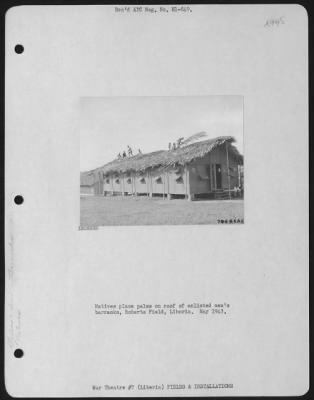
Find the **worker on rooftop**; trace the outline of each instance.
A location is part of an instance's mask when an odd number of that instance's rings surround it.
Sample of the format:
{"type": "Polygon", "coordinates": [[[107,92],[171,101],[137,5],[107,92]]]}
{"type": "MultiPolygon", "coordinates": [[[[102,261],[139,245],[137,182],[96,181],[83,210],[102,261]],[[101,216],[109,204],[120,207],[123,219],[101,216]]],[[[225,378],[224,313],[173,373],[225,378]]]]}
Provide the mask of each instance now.
{"type": "Polygon", "coordinates": [[[133,152],[130,146],[128,144],[127,148],[128,152],[128,156],[131,157],[133,154],[133,152]]]}
{"type": "Polygon", "coordinates": [[[180,148],[182,143],[184,139],[184,137],[180,137],[177,141],[177,148],[180,148]]]}

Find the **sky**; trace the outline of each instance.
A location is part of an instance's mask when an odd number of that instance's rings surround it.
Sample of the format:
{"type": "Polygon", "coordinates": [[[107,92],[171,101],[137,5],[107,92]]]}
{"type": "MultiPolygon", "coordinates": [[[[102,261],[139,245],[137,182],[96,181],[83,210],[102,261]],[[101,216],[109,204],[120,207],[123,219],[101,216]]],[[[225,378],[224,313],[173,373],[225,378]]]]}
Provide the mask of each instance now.
{"type": "Polygon", "coordinates": [[[188,96],[172,97],[82,97],[80,103],[80,170],[85,171],[99,167],[113,160],[129,146],[133,149],[133,154],[137,154],[139,148],[143,153],[161,150],[168,150],[168,142],[176,142],[178,138],[182,137],[186,138],[198,132],[207,132],[207,137],[203,139],[226,135],[235,137],[238,150],[243,154],[243,96],[228,96],[218,95],[193,97],[188,96]]]}

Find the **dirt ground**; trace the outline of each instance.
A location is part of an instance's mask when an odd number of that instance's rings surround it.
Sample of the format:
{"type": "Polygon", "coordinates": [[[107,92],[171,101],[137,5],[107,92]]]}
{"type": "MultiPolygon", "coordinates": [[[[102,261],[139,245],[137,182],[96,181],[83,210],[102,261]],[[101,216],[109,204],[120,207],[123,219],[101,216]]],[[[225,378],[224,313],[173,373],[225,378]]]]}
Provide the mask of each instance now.
{"type": "Polygon", "coordinates": [[[230,219],[244,220],[244,204],[243,200],[208,200],[190,201],[182,199],[176,199],[170,200],[159,198],[137,197],[112,197],[90,196],[81,196],[80,201],[80,223],[81,227],[105,226],[110,225],[185,225],[208,224],[215,224],[228,221],[230,224],[230,219]]]}

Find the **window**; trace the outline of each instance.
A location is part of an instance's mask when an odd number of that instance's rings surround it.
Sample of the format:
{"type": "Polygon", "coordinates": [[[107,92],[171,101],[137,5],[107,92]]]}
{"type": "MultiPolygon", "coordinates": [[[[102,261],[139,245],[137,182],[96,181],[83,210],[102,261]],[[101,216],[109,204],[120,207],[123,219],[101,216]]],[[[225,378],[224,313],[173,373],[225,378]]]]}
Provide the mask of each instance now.
{"type": "Polygon", "coordinates": [[[127,183],[130,184],[132,183],[132,181],[130,177],[128,178],[127,179],[127,183]]]}
{"type": "Polygon", "coordinates": [[[157,176],[155,179],[156,183],[158,184],[162,184],[162,180],[161,176],[157,176]]]}
{"type": "Polygon", "coordinates": [[[146,182],[145,178],[143,177],[140,178],[140,183],[143,184],[147,183],[146,182]]]}
{"type": "Polygon", "coordinates": [[[178,176],[176,179],[176,181],[179,185],[180,184],[184,183],[183,177],[182,176],[178,176]]]}

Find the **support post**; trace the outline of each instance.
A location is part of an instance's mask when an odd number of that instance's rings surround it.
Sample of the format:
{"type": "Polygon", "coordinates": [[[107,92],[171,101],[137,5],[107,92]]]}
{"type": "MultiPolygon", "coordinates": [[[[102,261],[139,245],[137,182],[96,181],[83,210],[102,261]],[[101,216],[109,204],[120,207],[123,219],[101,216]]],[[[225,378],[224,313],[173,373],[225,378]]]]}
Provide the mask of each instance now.
{"type": "Polygon", "coordinates": [[[134,179],[134,192],[135,198],[137,196],[136,183],[136,174],[135,172],[134,179]]]}
{"type": "Polygon", "coordinates": [[[216,172],[216,163],[212,164],[213,181],[213,186],[214,192],[217,188],[216,175],[217,170],[216,172]]]}
{"type": "Polygon", "coordinates": [[[229,161],[228,143],[229,142],[226,142],[226,149],[227,165],[227,169],[228,183],[229,199],[231,199],[231,189],[230,178],[229,161]]]}
{"type": "Polygon", "coordinates": [[[134,194],[134,183],[133,174],[131,174],[131,191],[132,197],[134,194]]]}
{"type": "Polygon", "coordinates": [[[165,174],[162,175],[163,187],[163,200],[165,197],[165,174]]]}
{"type": "Polygon", "coordinates": [[[187,166],[185,166],[185,197],[188,198],[188,177],[187,166]]]}
{"type": "Polygon", "coordinates": [[[153,178],[152,174],[149,175],[150,187],[150,192],[149,196],[152,197],[153,197],[153,178]]]}
{"type": "Polygon", "coordinates": [[[124,183],[124,176],[122,173],[121,178],[121,182],[120,180],[121,184],[121,190],[122,188],[121,193],[122,197],[126,196],[125,195],[125,193],[124,188],[125,190],[124,183]]]}
{"type": "MultiPolygon", "coordinates": [[[[188,166],[186,164],[186,193],[186,197],[189,201],[191,199],[190,197],[191,193],[191,189],[190,174],[190,170],[188,166]]],[[[194,196],[194,194],[192,195],[194,196]]],[[[194,197],[192,198],[194,199],[194,197]]]]}

